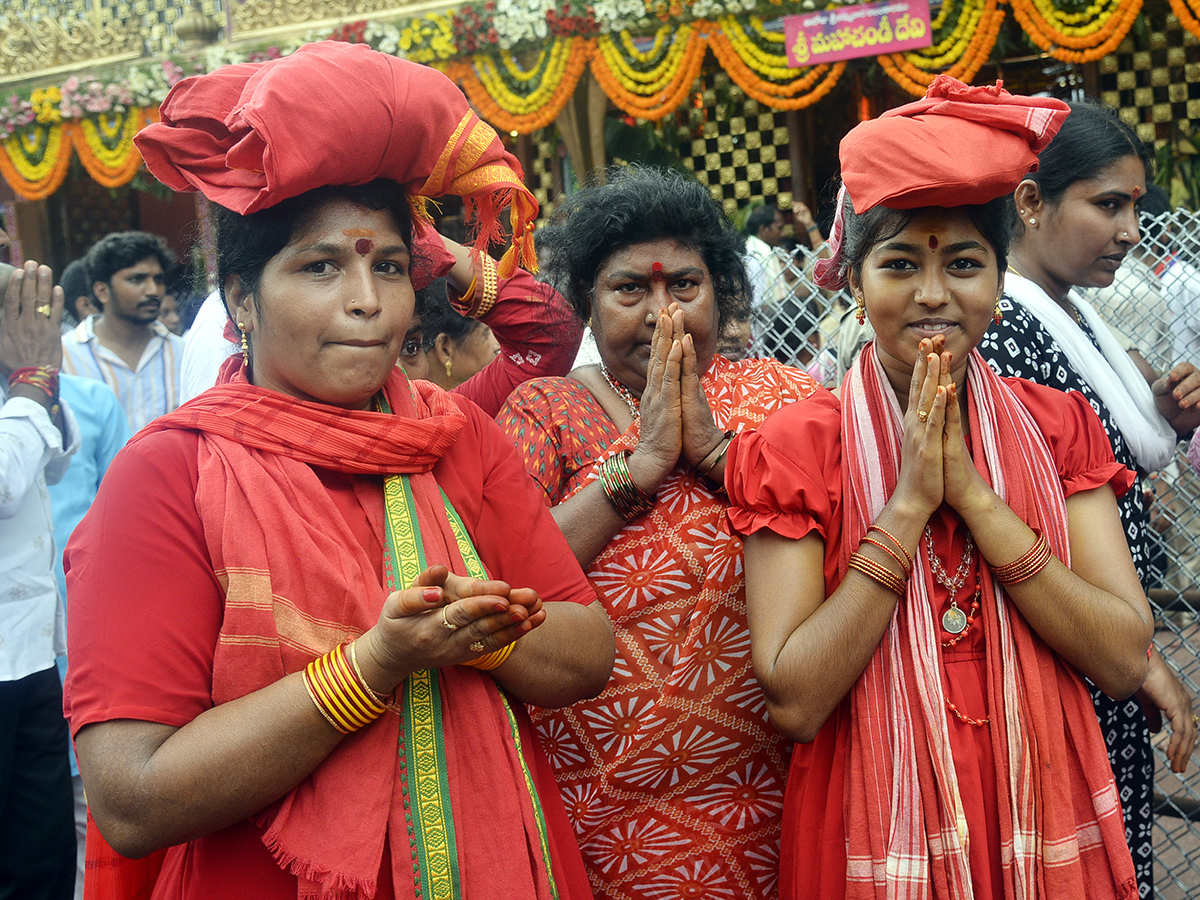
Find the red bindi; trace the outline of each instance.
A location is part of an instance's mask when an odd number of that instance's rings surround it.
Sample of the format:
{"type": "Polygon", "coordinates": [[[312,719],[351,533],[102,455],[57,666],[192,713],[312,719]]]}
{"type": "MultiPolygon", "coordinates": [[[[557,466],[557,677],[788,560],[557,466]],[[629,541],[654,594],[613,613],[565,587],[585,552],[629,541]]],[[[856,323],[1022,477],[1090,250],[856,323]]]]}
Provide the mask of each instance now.
{"type": "Polygon", "coordinates": [[[363,256],[370,254],[373,249],[373,242],[369,239],[365,238],[361,238],[356,241],[355,246],[356,252],[363,256]]]}
{"type": "Polygon", "coordinates": [[[657,278],[661,278],[663,274],[663,267],[661,263],[657,261],[651,264],[652,277],[657,278]]]}
{"type": "Polygon", "coordinates": [[[934,235],[929,235],[928,243],[930,250],[936,250],[938,246],[938,238],[934,235]]]}
{"type": "Polygon", "coordinates": [[[1133,200],[1137,200],[1141,193],[1141,187],[1134,187],[1132,191],[1132,196],[1133,200]]]}

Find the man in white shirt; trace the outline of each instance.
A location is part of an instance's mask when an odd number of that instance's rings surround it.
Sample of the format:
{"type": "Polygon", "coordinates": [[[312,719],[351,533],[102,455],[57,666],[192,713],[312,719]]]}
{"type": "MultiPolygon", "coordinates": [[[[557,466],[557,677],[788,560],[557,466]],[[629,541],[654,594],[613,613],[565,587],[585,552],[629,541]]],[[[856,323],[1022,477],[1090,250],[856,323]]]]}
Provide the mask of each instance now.
{"type": "MultiPolygon", "coordinates": [[[[66,900],[74,895],[76,846],[71,779],[67,753],[69,734],[62,712],[62,691],[54,658],[65,650],[62,612],[53,565],[56,553],[46,482],[60,479],[80,441],[72,414],[58,399],[57,383],[61,355],[60,332],[63,301],[49,268],[28,262],[20,271],[4,266],[0,274],[0,295],[5,299],[0,321],[0,488],[0,893],[12,897],[66,900]]],[[[7,236],[0,229],[0,248],[7,244],[7,236]]]]}
{"type": "Polygon", "coordinates": [[[132,432],[179,406],[183,342],[157,321],[165,284],[165,272],[174,264],[174,256],[161,238],[145,232],[123,232],[106,235],[87,254],[86,263],[94,297],[103,310],[62,337],[64,373],[98,379],[108,384],[124,407],[132,432]]]}

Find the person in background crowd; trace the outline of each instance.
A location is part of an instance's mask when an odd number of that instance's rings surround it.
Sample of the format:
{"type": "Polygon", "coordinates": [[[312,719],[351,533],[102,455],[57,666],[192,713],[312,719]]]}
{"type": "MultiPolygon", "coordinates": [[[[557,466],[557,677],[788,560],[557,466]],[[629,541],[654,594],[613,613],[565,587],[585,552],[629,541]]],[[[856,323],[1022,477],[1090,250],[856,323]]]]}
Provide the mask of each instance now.
{"type": "MultiPolygon", "coordinates": [[[[80,435],[80,445],[58,483],[48,485],[51,506],[55,547],[54,569],[60,595],[65,605],[67,598],[63,559],[63,552],[73,531],[86,513],[95,497],[107,468],[131,435],[124,411],[110,388],[98,380],[61,374],[59,380],[60,395],[74,412],[80,435]]],[[[82,900],[85,862],[86,804],[73,747],[68,747],[73,789],[77,846],[76,899],[82,900]]],[[[68,658],[62,654],[57,660],[60,677],[65,678],[68,658]]]]}
{"type": "MultiPolygon", "coordinates": [[[[458,191],[475,210],[486,240],[501,206],[512,204],[517,242],[504,267],[531,249],[520,238],[538,208],[498,136],[471,112],[462,93],[440,72],[359,46],[329,40],[266,63],[225,67],[178,83],[136,143],[152,173],[176,189],[202,189],[217,211],[218,272],[223,296],[243,338],[243,351],[222,365],[221,383],[136,435],[114,463],[67,552],[71,657],[67,703],[94,822],[118,854],[158,857],[155,897],[509,898],[587,900],[591,893],[563,809],[523,705],[561,706],[598,692],[611,670],[613,643],[607,619],[509,443],[479,407],[424,382],[409,382],[396,364],[418,286],[453,263],[419,211],[426,197],[458,191]],[[355,153],[347,155],[343,97],[359,103],[355,153]],[[260,156],[226,168],[233,146],[257,145],[260,156]]],[[[145,863],[120,858],[89,833],[88,872],[102,892],[145,863]]]]}
{"type": "Polygon", "coordinates": [[[424,352],[427,358],[427,377],[445,390],[452,390],[496,360],[502,349],[489,327],[479,321],[462,315],[452,308],[445,292],[446,285],[444,279],[434,283],[421,310],[424,352]]]}
{"type": "Polygon", "coordinates": [[[749,356],[751,340],[751,321],[749,315],[738,315],[730,318],[721,331],[716,353],[732,362],[740,362],[749,356]]]}
{"type": "Polygon", "coordinates": [[[120,232],[106,236],[90,249],[85,259],[93,294],[102,311],[63,336],[63,372],[104,381],[114,391],[125,410],[132,431],[137,432],[149,422],[179,406],[180,369],[182,360],[182,341],[157,321],[165,285],[165,274],[174,263],[174,256],[161,238],[144,232],[120,232]]]}
{"type": "MultiPolygon", "coordinates": [[[[1138,202],[1145,193],[1151,159],[1147,148],[1114,112],[1092,103],[1076,103],[1058,135],[1039,155],[1039,167],[1022,181],[1015,193],[1017,225],[1001,309],[1004,318],[985,335],[979,350],[998,373],[1081,393],[1101,417],[1117,461],[1141,473],[1159,470],[1173,459],[1179,436],[1189,434],[1200,420],[1200,376],[1190,363],[1182,363],[1150,384],[1077,287],[1106,287],[1139,239],[1138,202]]],[[[1152,828],[1154,763],[1143,705],[1156,721],[1161,710],[1174,729],[1167,751],[1173,770],[1182,773],[1197,739],[1192,700],[1156,649],[1151,653],[1149,673],[1137,699],[1117,700],[1094,687],[1093,694],[1119,791],[1142,898],[1153,891],[1151,834],[1152,828]]],[[[1143,490],[1128,490],[1119,499],[1122,527],[1142,586],[1148,588],[1163,577],[1153,566],[1154,546],[1143,490]]]]}
{"type": "Polygon", "coordinates": [[[728,361],[715,352],[722,329],[748,311],[741,239],[705,187],[678,173],[628,166],[610,172],[606,183],[581,189],[560,207],[545,237],[545,271],[582,320],[590,319],[601,361],[560,378],[534,379],[515,389],[497,419],[515,443],[612,621],[618,638],[613,678],[600,696],[560,709],[535,709],[533,717],[551,760],[598,899],[649,900],[665,896],[728,896],[751,900],[775,896],[786,744],[765,722],[763,698],[750,669],[740,542],[729,533],[721,482],[730,436],[817,389],[810,376],[770,360],[728,361]]]}
{"type": "MultiPolygon", "coordinates": [[[[4,303],[0,319],[0,431],[0,893],[24,900],[69,900],[74,894],[76,856],[67,729],[62,714],[62,690],[54,658],[63,652],[63,616],[52,568],[56,555],[47,485],[60,477],[79,445],[79,432],[69,407],[60,402],[58,387],[64,296],[49,268],[28,260],[20,270],[0,263],[0,295],[4,303]]],[[[0,224],[0,251],[8,246],[8,237],[0,224]]]]}
{"type": "Polygon", "coordinates": [[[171,334],[183,337],[184,331],[178,298],[173,294],[164,292],[158,314],[158,320],[171,334]]]}
{"type": "Polygon", "coordinates": [[[1134,359],[1140,370],[1151,373],[1172,358],[1171,339],[1171,314],[1163,294],[1160,274],[1165,268],[1165,260],[1168,254],[1164,249],[1169,240],[1160,217],[1170,210],[1166,193],[1158,185],[1149,184],[1136,206],[1140,221],[1149,220],[1137,244],[1132,247],[1117,271],[1111,284],[1090,291],[1089,296],[1118,341],[1134,359]]]}
{"type": "Polygon", "coordinates": [[[91,281],[88,275],[85,260],[79,259],[71,262],[64,269],[60,278],[60,284],[63,288],[66,299],[63,318],[64,330],[69,326],[73,328],[88,317],[99,313],[100,309],[92,293],[91,281]]]}
{"type": "Polygon", "coordinates": [[[1029,900],[1132,900],[1137,887],[1104,744],[1081,671],[1116,697],[1130,696],[1144,679],[1153,619],[1122,539],[1114,493],[1129,489],[1134,475],[1115,461],[1099,420],[1082,397],[995,375],[974,348],[991,323],[1004,285],[1013,189],[1068,114],[1060,100],[1012,96],[997,87],[970,87],[941,74],[923,99],[856,126],[840,143],[842,189],[832,235],[833,257],[816,265],[817,280],[829,290],[848,286],[877,333],[846,377],[840,402],[826,392],[782,411],[732,443],[726,477],[732,523],[746,538],[747,597],[755,667],[775,725],[796,742],[785,802],[780,897],[1029,900]]]}

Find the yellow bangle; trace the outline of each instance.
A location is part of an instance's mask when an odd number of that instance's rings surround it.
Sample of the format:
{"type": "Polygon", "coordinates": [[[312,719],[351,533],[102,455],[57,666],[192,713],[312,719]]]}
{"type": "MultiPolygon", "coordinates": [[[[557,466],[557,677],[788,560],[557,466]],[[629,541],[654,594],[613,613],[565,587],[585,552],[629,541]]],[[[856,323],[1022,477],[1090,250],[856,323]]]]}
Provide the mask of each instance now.
{"type": "Polygon", "coordinates": [[[496,668],[505,662],[514,649],[516,643],[515,641],[498,650],[481,657],[462,663],[463,665],[475,668],[481,670],[491,670],[496,668]]]}
{"type": "Polygon", "coordinates": [[[469,311],[473,303],[478,277],[477,272],[474,268],[472,271],[472,280],[468,288],[459,295],[458,306],[469,311]]]}
{"type": "Polygon", "coordinates": [[[346,734],[359,730],[379,717],[386,708],[356,675],[342,645],[338,645],[332,651],[311,661],[304,671],[305,684],[310,696],[320,712],[340,731],[346,734]]]}

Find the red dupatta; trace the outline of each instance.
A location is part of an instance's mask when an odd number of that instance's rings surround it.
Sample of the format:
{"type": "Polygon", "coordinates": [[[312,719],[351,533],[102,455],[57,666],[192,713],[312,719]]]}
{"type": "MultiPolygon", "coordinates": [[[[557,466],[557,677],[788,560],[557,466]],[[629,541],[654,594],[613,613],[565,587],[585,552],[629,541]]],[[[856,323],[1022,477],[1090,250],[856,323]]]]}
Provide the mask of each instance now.
{"type": "MultiPolygon", "coordinates": [[[[396,415],[345,410],[296,400],[246,383],[239,356],[224,365],[221,384],[147,427],[135,440],[160,429],[181,428],[201,431],[196,501],[215,571],[226,590],[224,618],[213,660],[213,702],[228,702],[273,683],[374,624],[388,589],[334,507],[312,466],[353,473],[407,473],[425,559],[467,574],[431,468],[459,437],[466,417],[443,391],[426,382],[409,383],[397,368],[383,390],[396,415]]],[[[307,779],[254,818],[278,865],[297,876],[299,898],[366,898],[374,895],[388,833],[393,881],[398,899],[421,896],[413,881],[418,864],[404,835],[411,831],[398,703],[379,720],[345,739],[307,779]]],[[[539,812],[526,789],[527,771],[513,738],[515,727],[493,678],[472,668],[438,669],[436,679],[445,702],[439,707],[445,754],[438,761],[453,812],[452,842],[463,865],[457,875],[462,896],[551,898],[554,890],[539,832],[539,812]]],[[[91,898],[113,897],[122,875],[111,850],[94,844],[89,833],[89,873],[109,876],[88,887],[91,898]]]]}
{"type": "MultiPolygon", "coordinates": [[[[981,611],[987,643],[988,701],[995,758],[1006,898],[1112,897],[1123,900],[1137,896],[1134,868],[1126,845],[1118,797],[1090,697],[1081,676],[1038,638],[985,568],[981,611]]],[[[874,656],[851,692],[852,716],[845,796],[848,900],[970,897],[971,891],[966,834],[949,741],[946,705],[939,671],[940,653],[931,605],[933,579],[927,562],[918,556],[907,590],[874,656]]],[[[1070,564],[1065,502],[1052,456],[1039,429],[1015,396],[974,350],[967,366],[973,459],[989,484],[1024,521],[1045,535],[1058,558],[1070,564]]],[[[901,411],[871,343],[845,380],[843,403],[845,527],[839,552],[839,573],[894,490],[899,473],[902,426],[901,411]]]]}

